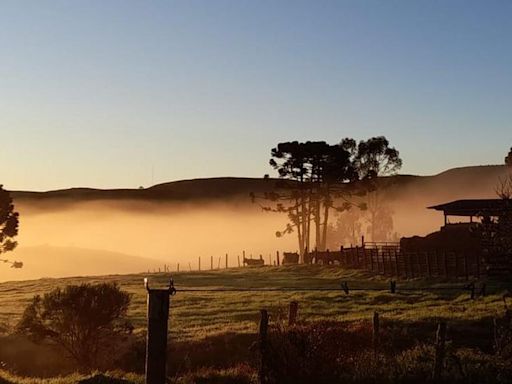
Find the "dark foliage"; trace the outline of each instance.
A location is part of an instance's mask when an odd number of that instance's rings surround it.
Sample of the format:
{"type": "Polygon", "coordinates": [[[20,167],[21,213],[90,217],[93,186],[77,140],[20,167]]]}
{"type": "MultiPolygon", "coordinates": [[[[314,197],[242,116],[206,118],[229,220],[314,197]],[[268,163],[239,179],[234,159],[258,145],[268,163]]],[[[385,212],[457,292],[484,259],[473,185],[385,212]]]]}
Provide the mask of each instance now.
{"type": "Polygon", "coordinates": [[[19,217],[18,211],[15,213],[13,201],[8,191],[4,190],[2,185],[0,185],[0,254],[14,250],[18,243],[13,239],[18,235],[19,217]]]}
{"type": "MultiPolygon", "coordinates": [[[[274,327],[270,335],[266,374],[265,378],[268,383],[298,384],[309,383],[433,383],[432,374],[435,351],[432,338],[423,337],[422,341],[415,342],[411,335],[401,337],[398,329],[385,327],[381,335],[379,347],[375,351],[372,345],[372,333],[370,324],[365,322],[348,324],[323,322],[310,325],[301,325],[287,329],[282,326],[274,327]]],[[[436,382],[449,383],[509,383],[512,379],[512,359],[506,354],[487,354],[476,348],[456,347],[450,340],[447,346],[441,380],[436,382]]]]}
{"type": "Polygon", "coordinates": [[[130,295],[123,291],[115,284],[105,283],[94,285],[89,284],[75,285],[69,285],[62,289],[57,288],[42,296],[35,296],[24,312],[22,318],[17,326],[17,332],[23,334],[35,342],[49,341],[57,344],[64,348],[69,354],[84,369],[100,368],[104,365],[109,364],[113,355],[111,351],[120,347],[133,328],[126,318],[127,309],[130,302],[130,295]]]}
{"type": "MultiPolygon", "coordinates": [[[[296,141],[279,143],[271,152],[270,164],[278,173],[280,178],[289,181],[281,184],[281,189],[260,197],[271,204],[262,208],[266,211],[288,214],[290,223],[282,230],[275,233],[279,237],[296,231],[301,261],[306,261],[303,255],[312,249],[311,244],[312,236],[314,240],[314,248],[321,251],[327,249],[329,221],[332,217],[331,211],[344,212],[352,208],[364,210],[368,204],[354,197],[365,195],[377,189],[377,184],[373,180],[380,176],[387,176],[396,172],[402,165],[398,150],[389,146],[389,142],[383,135],[358,142],[347,137],[337,144],[331,145],[323,141],[314,141],[300,142],[296,141]]],[[[371,213],[370,228],[374,239],[379,231],[378,224],[384,221],[389,224],[390,212],[379,205],[371,213]]],[[[257,195],[251,194],[253,202],[257,195]]]]}
{"type": "Polygon", "coordinates": [[[512,147],[511,147],[509,152],[507,156],[505,158],[505,164],[509,166],[512,166],[512,147]]]}

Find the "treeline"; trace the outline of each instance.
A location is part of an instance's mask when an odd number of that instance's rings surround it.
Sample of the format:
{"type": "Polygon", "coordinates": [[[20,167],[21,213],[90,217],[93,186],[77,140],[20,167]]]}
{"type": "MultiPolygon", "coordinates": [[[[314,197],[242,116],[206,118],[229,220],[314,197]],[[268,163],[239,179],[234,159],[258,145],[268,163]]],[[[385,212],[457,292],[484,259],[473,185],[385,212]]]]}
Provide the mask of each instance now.
{"type": "Polygon", "coordinates": [[[282,181],[278,190],[261,195],[251,194],[253,201],[259,202],[264,211],[285,214],[290,218],[286,227],[276,232],[277,237],[292,233],[297,235],[299,252],[302,258],[306,251],[312,249],[325,250],[329,243],[329,236],[333,228],[330,224],[334,213],[345,213],[351,210],[368,211],[372,242],[376,237],[380,208],[375,205],[382,204],[378,197],[381,184],[376,182],[378,177],[392,175],[401,168],[402,162],[397,151],[384,136],[358,141],[348,137],[335,144],[329,144],[325,141],[289,142],[280,143],[271,150],[270,164],[277,172],[282,181]]]}

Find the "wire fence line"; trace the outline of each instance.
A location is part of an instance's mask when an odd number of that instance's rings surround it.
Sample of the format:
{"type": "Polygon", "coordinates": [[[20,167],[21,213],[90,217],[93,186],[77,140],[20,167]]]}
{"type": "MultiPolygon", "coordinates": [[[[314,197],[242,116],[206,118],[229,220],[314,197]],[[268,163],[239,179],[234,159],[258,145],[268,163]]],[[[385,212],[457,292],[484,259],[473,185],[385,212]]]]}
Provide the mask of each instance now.
{"type": "MultiPolygon", "coordinates": [[[[469,292],[472,299],[479,293],[481,297],[486,295],[486,283],[482,283],[477,287],[474,281],[468,284],[453,286],[439,286],[417,287],[397,286],[396,281],[391,280],[388,287],[363,287],[357,286],[355,287],[349,286],[349,282],[343,281],[336,287],[244,287],[210,288],[179,288],[174,285],[174,280],[170,277],[168,290],[170,295],[175,295],[179,292],[188,293],[228,293],[249,292],[254,293],[277,292],[342,292],[347,295],[352,291],[357,291],[362,292],[366,291],[381,292],[387,292],[395,294],[400,291],[411,292],[464,291],[469,292]]],[[[151,291],[147,277],[144,281],[146,290],[151,291]]]]}
{"type": "MultiPolygon", "coordinates": [[[[144,280],[148,295],[147,305],[148,309],[147,316],[146,367],[146,383],[151,384],[160,384],[165,383],[167,358],[167,347],[170,306],[170,297],[179,293],[188,294],[217,294],[246,292],[255,293],[282,292],[292,293],[299,292],[334,292],[347,296],[353,291],[362,292],[368,291],[396,294],[401,292],[439,292],[444,291],[468,293],[471,300],[486,295],[486,283],[474,281],[466,284],[429,286],[424,287],[398,286],[396,280],[390,280],[388,285],[360,287],[354,282],[346,281],[340,281],[337,286],[326,286],[306,287],[302,286],[274,287],[188,287],[175,286],[173,278],[169,278],[169,287],[162,289],[149,288],[148,278],[144,280]],[[357,285],[351,288],[350,284],[357,285]]],[[[260,317],[258,343],[262,362],[259,370],[266,370],[264,362],[267,355],[266,347],[267,343],[269,320],[269,315],[266,309],[260,309],[260,317]]],[[[379,312],[373,312],[373,332],[372,341],[374,350],[376,351],[380,340],[379,329],[379,312]]],[[[288,325],[292,325],[296,322],[299,302],[291,301],[289,306],[288,325]]],[[[446,336],[446,323],[443,319],[438,325],[437,342],[443,349],[446,336]]],[[[437,372],[442,363],[437,355],[436,362],[437,372]]]]}
{"type": "MultiPolygon", "coordinates": [[[[175,288],[175,292],[194,293],[206,293],[239,292],[315,292],[343,292],[343,288],[311,287],[310,288],[304,287],[283,287],[281,288],[215,288],[211,289],[203,288],[175,288]]],[[[457,291],[462,290],[467,291],[471,288],[463,287],[436,287],[414,288],[409,288],[403,287],[395,291],[457,291]]],[[[380,288],[372,287],[364,288],[358,287],[360,288],[349,288],[349,291],[383,291],[390,292],[390,288],[380,288]]],[[[391,292],[396,293],[398,292],[391,292]]]]}

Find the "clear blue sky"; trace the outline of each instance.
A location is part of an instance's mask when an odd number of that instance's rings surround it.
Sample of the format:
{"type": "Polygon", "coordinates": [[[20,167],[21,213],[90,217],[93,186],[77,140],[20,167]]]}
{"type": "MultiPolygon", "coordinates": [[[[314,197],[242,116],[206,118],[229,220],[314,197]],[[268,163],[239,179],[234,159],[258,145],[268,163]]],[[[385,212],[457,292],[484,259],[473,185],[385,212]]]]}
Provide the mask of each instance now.
{"type": "Polygon", "coordinates": [[[184,178],[219,176],[261,176],[272,171],[267,165],[271,146],[286,140],[326,140],[334,143],[347,136],[358,139],[384,134],[400,151],[404,162],[403,173],[432,174],[455,166],[500,163],[512,144],[512,1],[365,1],[194,0],[174,1],[0,1],[0,181],[10,189],[45,190],[75,186],[108,187],[134,187],[184,178]]]}

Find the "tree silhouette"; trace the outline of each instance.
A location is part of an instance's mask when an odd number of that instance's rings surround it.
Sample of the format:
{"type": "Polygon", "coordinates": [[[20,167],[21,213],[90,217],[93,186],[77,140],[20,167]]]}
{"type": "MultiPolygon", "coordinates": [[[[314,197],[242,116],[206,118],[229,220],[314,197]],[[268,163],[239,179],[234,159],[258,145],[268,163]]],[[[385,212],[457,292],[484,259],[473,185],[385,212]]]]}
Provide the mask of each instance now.
{"type": "Polygon", "coordinates": [[[129,294],[121,290],[116,284],[108,283],[93,285],[89,284],[69,285],[64,288],[57,287],[42,297],[37,294],[26,308],[20,321],[17,326],[17,332],[21,333],[37,343],[49,340],[63,347],[76,362],[84,369],[101,368],[102,364],[107,362],[114,354],[112,348],[119,348],[119,342],[134,329],[126,318],[130,298],[129,294]]]}
{"type": "Polygon", "coordinates": [[[312,146],[316,144],[311,142],[303,143],[294,141],[281,143],[271,150],[271,158],[269,163],[278,173],[280,178],[285,179],[292,182],[280,183],[281,190],[265,196],[266,199],[277,203],[272,207],[264,207],[263,210],[278,212],[283,212],[288,215],[290,222],[284,230],[276,232],[277,237],[290,233],[296,229],[299,247],[299,253],[302,258],[306,250],[310,245],[310,224],[312,212],[308,201],[311,197],[312,193],[311,184],[312,174],[312,170],[310,162],[312,146]]]}
{"type": "Polygon", "coordinates": [[[314,232],[315,246],[318,250],[325,250],[328,242],[329,226],[331,211],[343,212],[353,207],[364,209],[365,205],[356,198],[364,195],[370,186],[375,187],[370,181],[379,176],[393,172],[400,167],[401,162],[395,149],[389,147],[389,142],[383,137],[377,137],[358,143],[349,138],[343,139],[340,144],[331,145],[323,141],[308,141],[303,143],[296,141],[280,143],[271,150],[270,165],[277,171],[282,182],[278,184],[278,189],[260,196],[250,194],[254,202],[258,199],[267,201],[270,205],[262,205],[263,210],[271,212],[286,213],[290,221],[284,229],[276,232],[277,237],[296,232],[302,261],[305,250],[311,250],[310,242],[314,232]],[[361,178],[365,183],[357,183],[361,178]]]}
{"type": "Polygon", "coordinates": [[[505,158],[505,164],[509,166],[512,166],[512,147],[511,147],[509,152],[507,156],[505,158]]]}
{"type": "Polygon", "coordinates": [[[363,211],[357,207],[350,207],[350,208],[336,214],[334,223],[328,225],[327,249],[337,249],[348,244],[353,245],[358,244],[363,233],[363,211]]]}
{"type": "Polygon", "coordinates": [[[402,167],[402,161],[399,156],[399,152],[394,147],[390,147],[389,141],[384,136],[380,136],[361,141],[356,145],[355,140],[345,139],[341,144],[350,151],[354,157],[355,166],[359,174],[360,179],[366,181],[366,194],[364,203],[366,207],[366,219],[371,241],[389,241],[393,228],[392,210],[386,204],[385,198],[382,195],[382,190],[390,186],[391,179],[382,177],[390,176],[396,173],[402,167]]]}
{"type": "Polygon", "coordinates": [[[0,254],[6,253],[15,249],[18,243],[13,239],[18,235],[19,215],[14,209],[14,204],[9,192],[3,189],[3,185],[0,185],[0,254]]]}

